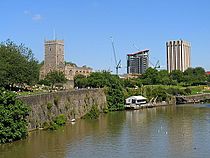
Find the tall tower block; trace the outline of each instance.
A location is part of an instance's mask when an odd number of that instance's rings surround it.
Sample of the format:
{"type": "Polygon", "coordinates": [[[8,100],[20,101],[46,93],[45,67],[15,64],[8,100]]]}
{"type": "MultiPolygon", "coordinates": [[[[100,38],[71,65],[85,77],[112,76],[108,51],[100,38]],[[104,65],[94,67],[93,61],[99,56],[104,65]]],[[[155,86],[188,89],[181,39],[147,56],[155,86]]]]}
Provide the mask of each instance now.
{"type": "Polygon", "coordinates": [[[179,70],[183,72],[188,68],[190,67],[191,63],[190,57],[191,51],[191,46],[189,42],[181,40],[176,40],[178,41],[170,41],[166,42],[166,46],[167,62],[167,68],[168,72],[170,72],[174,70],[179,70]]]}
{"type": "Polygon", "coordinates": [[[48,40],[50,41],[45,41],[45,74],[49,73],[51,71],[55,70],[60,71],[64,71],[64,65],[65,67],[64,60],[64,41],[62,40],[48,40]]]}
{"type": "Polygon", "coordinates": [[[127,54],[127,74],[141,74],[145,73],[146,69],[148,68],[149,62],[149,50],[143,50],[132,54],[127,54]]]}

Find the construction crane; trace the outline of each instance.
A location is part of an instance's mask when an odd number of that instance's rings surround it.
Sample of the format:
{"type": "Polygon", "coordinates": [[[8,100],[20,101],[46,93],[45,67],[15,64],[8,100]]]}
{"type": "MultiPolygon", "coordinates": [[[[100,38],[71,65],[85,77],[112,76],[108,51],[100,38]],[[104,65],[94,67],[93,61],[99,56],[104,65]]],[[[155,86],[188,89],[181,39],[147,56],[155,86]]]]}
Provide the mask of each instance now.
{"type": "Polygon", "coordinates": [[[112,48],[113,50],[115,63],[116,73],[118,76],[118,70],[122,67],[121,64],[121,60],[117,61],[116,52],[114,44],[114,41],[111,35],[110,40],[111,38],[112,48]]]}
{"type": "MultiPolygon", "coordinates": [[[[157,61],[154,65],[149,59],[149,62],[152,66],[154,69],[160,68],[160,61],[158,59],[157,61]]],[[[139,52],[140,50],[134,43],[133,45],[139,52]]]]}

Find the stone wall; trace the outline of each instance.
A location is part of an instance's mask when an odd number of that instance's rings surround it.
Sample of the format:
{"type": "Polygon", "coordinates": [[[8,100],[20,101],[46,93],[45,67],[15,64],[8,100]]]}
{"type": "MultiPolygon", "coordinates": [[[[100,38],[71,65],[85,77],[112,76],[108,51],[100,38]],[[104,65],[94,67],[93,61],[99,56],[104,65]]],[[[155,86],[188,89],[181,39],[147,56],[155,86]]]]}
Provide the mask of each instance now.
{"type": "Polygon", "coordinates": [[[103,89],[85,89],[83,90],[77,90],[67,91],[52,93],[42,94],[30,96],[25,96],[19,97],[21,100],[31,107],[31,110],[29,114],[29,130],[37,129],[38,128],[42,128],[45,123],[48,122],[53,121],[51,120],[60,114],[65,114],[67,118],[68,122],[69,121],[74,118],[76,119],[80,118],[90,111],[92,105],[97,105],[99,110],[102,112],[107,106],[106,97],[104,93],[103,89]]]}
{"type": "Polygon", "coordinates": [[[185,96],[176,96],[176,104],[180,104],[193,103],[206,102],[204,101],[210,100],[210,94],[208,93],[204,94],[206,93],[202,94],[193,95],[185,96]]]}

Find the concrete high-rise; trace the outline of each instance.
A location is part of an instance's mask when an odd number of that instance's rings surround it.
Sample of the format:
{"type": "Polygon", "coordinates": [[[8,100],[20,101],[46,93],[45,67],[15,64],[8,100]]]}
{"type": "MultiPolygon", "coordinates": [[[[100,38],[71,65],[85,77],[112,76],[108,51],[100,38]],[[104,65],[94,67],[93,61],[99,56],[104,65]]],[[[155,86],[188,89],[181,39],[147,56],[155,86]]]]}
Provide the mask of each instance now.
{"type": "Polygon", "coordinates": [[[170,41],[166,42],[167,61],[167,70],[170,72],[174,70],[179,70],[183,72],[188,68],[189,68],[191,63],[190,58],[191,46],[189,42],[181,40],[176,40],[178,41],[170,41]]]}
{"type": "Polygon", "coordinates": [[[149,50],[142,50],[144,51],[140,51],[132,54],[127,54],[127,74],[143,74],[146,70],[148,68],[149,62],[149,50]]]}

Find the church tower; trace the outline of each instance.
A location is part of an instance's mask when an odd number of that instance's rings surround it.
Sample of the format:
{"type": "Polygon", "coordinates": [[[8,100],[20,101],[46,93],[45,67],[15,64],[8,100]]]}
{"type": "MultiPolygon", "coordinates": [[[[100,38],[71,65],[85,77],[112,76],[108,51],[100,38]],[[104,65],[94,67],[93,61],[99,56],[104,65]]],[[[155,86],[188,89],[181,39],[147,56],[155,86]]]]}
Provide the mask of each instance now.
{"type": "Polygon", "coordinates": [[[44,62],[45,68],[45,75],[51,71],[57,70],[58,71],[64,71],[65,64],[64,61],[64,41],[62,40],[48,40],[50,41],[45,41],[45,64],[44,62]]]}

